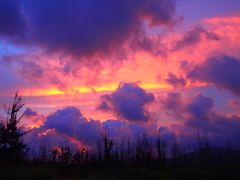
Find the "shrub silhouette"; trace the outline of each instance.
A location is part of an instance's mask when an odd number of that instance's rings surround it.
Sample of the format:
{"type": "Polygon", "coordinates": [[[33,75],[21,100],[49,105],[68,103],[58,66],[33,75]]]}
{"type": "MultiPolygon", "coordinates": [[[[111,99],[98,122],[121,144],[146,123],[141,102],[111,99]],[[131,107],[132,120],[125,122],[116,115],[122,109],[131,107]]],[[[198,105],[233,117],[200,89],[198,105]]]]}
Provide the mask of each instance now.
{"type": "Polygon", "coordinates": [[[22,102],[22,98],[16,93],[14,97],[13,102],[9,107],[5,106],[4,111],[7,117],[3,117],[3,121],[0,124],[0,161],[2,161],[6,163],[15,163],[24,160],[25,156],[27,152],[26,144],[24,144],[22,138],[29,131],[24,131],[19,127],[18,126],[20,122],[24,116],[24,112],[22,111],[24,107],[24,103],[22,102]]]}

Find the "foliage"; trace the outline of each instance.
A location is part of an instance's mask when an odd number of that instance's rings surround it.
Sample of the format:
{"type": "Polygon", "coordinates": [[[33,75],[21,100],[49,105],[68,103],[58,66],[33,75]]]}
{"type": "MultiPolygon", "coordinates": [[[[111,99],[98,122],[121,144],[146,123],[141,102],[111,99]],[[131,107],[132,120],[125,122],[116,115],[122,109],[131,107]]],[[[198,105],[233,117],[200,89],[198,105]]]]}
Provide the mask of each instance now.
{"type": "Polygon", "coordinates": [[[18,126],[24,115],[22,111],[24,107],[24,102],[23,104],[22,99],[16,92],[16,96],[15,94],[12,104],[9,107],[5,106],[4,111],[6,115],[0,123],[0,160],[6,163],[17,162],[23,160],[26,154],[26,144],[23,143],[22,137],[29,132],[23,130],[19,127],[18,126]]]}

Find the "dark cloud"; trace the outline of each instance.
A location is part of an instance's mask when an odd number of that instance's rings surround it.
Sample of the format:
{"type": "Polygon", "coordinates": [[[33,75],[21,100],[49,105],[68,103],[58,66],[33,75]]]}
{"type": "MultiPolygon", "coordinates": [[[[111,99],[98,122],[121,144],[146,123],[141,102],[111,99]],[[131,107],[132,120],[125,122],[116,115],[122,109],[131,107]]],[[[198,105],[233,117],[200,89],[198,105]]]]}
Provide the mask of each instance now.
{"type": "Polygon", "coordinates": [[[240,128],[240,117],[236,116],[228,116],[219,114],[214,111],[214,106],[213,101],[211,98],[201,95],[199,95],[193,99],[190,103],[186,105],[187,109],[186,109],[191,115],[187,121],[186,120],[186,125],[193,127],[197,130],[202,131],[208,134],[213,142],[217,143],[218,142],[223,143],[227,140],[226,139],[230,140],[233,144],[239,146],[239,142],[240,134],[239,130],[240,128]]]}
{"type": "Polygon", "coordinates": [[[192,98],[184,101],[183,100],[173,101],[173,97],[176,96],[181,99],[181,94],[168,94],[169,98],[166,98],[165,101],[161,101],[160,103],[164,104],[165,109],[171,111],[176,114],[175,118],[181,113],[181,120],[183,124],[181,128],[177,128],[180,133],[187,134],[187,136],[191,136],[195,137],[198,132],[202,132],[207,134],[212,143],[219,143],[223,146],[228,138],[231,142],[238,146],[240,145],[238,141],[240,137],[239,128],[240,130],[240,117],[236,116],[228,116],[219,114],[215,112],[214,107],[214,103],[212,98],[204,96],[203,94],[199,94],[192,98]],[[166,100],[169,99],[169,101],[166,100]],[[173,106],[170,105],[173,104],[173,106]]]}
{"type": "Polygon", "coordinates": [[[198,95],[185,105],[185,111],[189,114],[190,114],[189,120],[187,120],[187,124],[192,126],[194,127],[201,128],[207,130],[205,129],[211,128],[208,126],[209,116],[210,116],[214,106],[213,100],[212,99],[201,94],[198,94],[198,95]]]}
{"type": "Polygon", "coordinates": [[[86,144],[95,144],[98,139],[100,138],[101,133],[101,123],[98,121],[91,120],[89,121],[81,114],[80,110],[74,107],[67,107],[65,108],[57,111],[47,117],[46,121],[42,127],[40,128],[45,129],[55,129],[58,133],[62,133],[74,138],[75,138],[82,142],[86,144]]]}
{"type": "Polygon", "coordinates": [[[153,102],[154,98],[153,94],[149,93],[148,93],[143,89],[133,83],[123,83],[125,84],[120,84],[118,89],[111,94],[109,95],[105,95],[100,98],[100,102],[97,108],[98,109],[100,110],[113,112],[116,116],[116,117],[125,119],[131,121],[137,121],[139,120],[146,121],[149,119],[149,115],[147,109],[146,111],[145,105],[149,104],[149,103],[153,102]]]}
{"type": "Polygon", "coordinates": [[[129,122],[118,120],[108,120],[102,123],[104,128],[106,128],[108,135],[115,140],[115,142],[121,143],[121,141],[125,139],[126,140],[134,141],[135,140],[140,136],[144,134],[148,134],[148,135],[153,137],[156,136],[157,132],[157,128],[156,127],[152,127],[148,129],[148,126],[145,124],[141,124],[129,122]]]}
{"type": "MultiPolygon", "coordinates": [[[[39,62],[39,60],[41,55],[36,55],[32,53],[28,54],[22,53],[24,54],[9,54],[0,56],[0,74],[2,74],[0,77],[0,86],[2,90],[8,89],[12,90],[13,89],[18,90],[23,88],[32,87],[41,87],[41,88],[49,86],[49,84],[54,86],[63,91],[67,91],[68,85],[65,80],[61,77],[62,73],[62,68],[54,65],[48,62],[39,62]],[[48,65],[45,67],[46,63],[48,65]]],[[[74,68],[79,68],[79,65],[74,68]]],[[[95,73],[90,73],[93,74],[95,73]]]]}
{"type": "Polygon", "coordinates": [[[182,105],[183,101],[182,103],[181,95],[178,93],[169,92],[165,97],[166,98],[160,98],[160,102],[162,107],[165,109],[170,109],[176,111],[180,109],[181,109],[182,105]]]}
{"type": "Polygon", "coordinates": [[[0,94],[3,94],[11,92],[14,88],[15,91],[18,90],[19,86],[21,86],[24,82],[17,74],[13,67],[13,65],[3,56],[1,57],[0,58],[0,94]]]}
{"type": "Polygon", "coordinates": [[[167,24],[172,22],[173,19],[174,21],[175,15],[175,0],[147,0],[136,0],[136,1],[132,3],[133,9],[135,9],[135,11],[139,11],[137,13],[139,17],[142,17],[148,19],[151,25],[167,24]]]}
{"type": "Polygon", "coordinates": [[[21,61],[22,62],[18,65],[20,66],[19,69],[20,69],[19,72],[24,78],[35,81],[37,79],[41,79],[43,75],[44,71],[42,67],[36,63],[35,62],[21,61]]]}
{"type": "Polygon", "coordinates": [[[166,57],[167,55],[166,51],[167,51],[166,45],[161,42],[161,40],[160,36],[153,38],[148,37],[145,32],[142,32],[142,33],[136,36],[133,40],[130,46],[133,51],[137,51],[141,50],[152,54],[153,55],[157,56],[161,55],[162,57],[166,57]]]}
{"type": "Polygon", "coordinates": [[[181,119],[183,118],[182,115],[183,115],[182,112],[183,105],[184,103],[182,99],[181,94],[173,92],[170,92],[166,94],[162,96],[161,95],[158,99],[158,102],[160,106],[160,112],[164,112],[165,113],[172,118],[177,121],[177,119],[181,119]]]}
{"type": "Polygon", "coordinates": [[[182,94],[176,93],[168,93],[166,97],[164,98],[160,98],[159,102],[164,109],[173,112],[176,116],[174,117],[178,117],[182,119],[185,124],[186,125],[202,129],[207,128],[208,122],[210,117],[213,113],[214,105],[214,103],[212,99],[203,95],[204,94],[199,94],[193,97],[194,98],[186,99],[184,100],[181,95],[182,94]]]}
{"type": "MultiPolygon", "coordinates": [[[[196,143],[196,138],[197,132],[202,132],[207,133],[210,141],[216,143],[212,145],[219,145],[218,142],[221,145],[225,145],[226,139],[230,139],[233,144],[238,146],[240,135],[239,131],[240,125],[240,118],[236,116],[226,116],[215,113],[213,101],[212,99],[201,94],[200,94],[185,102],[183,100],[179,105],[172,109],[172,111],[177,111],[182,113],[183,121],[182,127],[177,122],[171,126],[175,129],[169,129],[168,127],[158,126],[154,123],[150,122],[139,123],[138,121],[107,120],[103,122],[91,119],[86,119],[77,107],[67,107],[57,111],[48,116],[41,127],[36,129],[29,134],[26,140],[28,142],[32,142],[32,146],[36,148],[42,143],[49,143],[54,146],[63,145],[69,145],[70,147],[74,147],[79,144],[84,144],[92,148],[96,147],[98,141],[102,139],[105,132],[114,140],[115,144],[120,143],[124,140],[136,141],[139,136],[146,134],[153,140],[155,141],[160,132],[162,140],[166,141],[171,148],[171,143],[177,140],[182,146],[192,145],[196,143]]],[[[37,112],[31,110],[26,113],[30,116],[36,116],[37,112]]],[[[172,106],[166,106],[164,107],[170,109],[172,106]]],[[[181,98],[179,94],[174,96],[181,98]]]]}
{"type": "Polygon", "coordinates": [[[19,1],[15,0],[10,2],[1,2],[0,17],[0,36],[9,38],[11,36],[17,37],[23,44],[30,43],[34,44],[52,51],[62,51],[68,54],[82,56],[88,56],[96,54],[101,55],[115,53],[122,50],[122,45],[129,41],[134,41],[144,34],[143,22],[148,21],[150,25],[168,25],[176,21],[175,8],[175,0],[123,0],[119,1],[111,0],[74,0],[70,1],[64,0],[54,0],[50,1],[46,0],[36,1],[27,0],[23,1],[19,1]]]}
{"type": "Polygon", "coordinates": [[[28,116],[34,116],[38,115],[37,111],[33,111],[33,110],[29,108],[24,111],[24,116],[30,117],[28,116]]]}
{"type": "MultiPolygon", "coordinates": [[[[114,139],[114,142],[121,143],[123,139],[127,140],[134,141],[140,136],[147,133],[151,137],[157,137],[158,133],[158,129],[157,126],[147,123],[141,124],[133,122],[118,120],[108,120],[101,122],[97,120],[89,119],[88,120],[83,116],[78,108],[74,107],[66,107],[66,108],[58,110],[48,116],[40,128],[34,129],[28,136],[26,140],[28,142],[34,141],[32,145],[37,148],[39,144],[44,143],[49,143],[54,146],[55,145],[68,145],[72,146],[76,145],[76,142],[86,145],[90,147],[96,147],[98,141],[102,139],[105,132],[107,133],[110,138],[114,139]],[[71,140],[77,141],[75,142],[71,140]]],[[[35,116],[39,113],[31,110],[26,111],[26,115],[30,117],[35,116]]],[[[164,137],[168,138],[168,132],[164,130],[164,137]]]]}
{"type": "Polygon", "coordinates": [[[196,26],[191,30],[185,33],[182,39],[176,42],[174,49],[175,50],[180,50],[184,48],[193,46],[200,42],[203,38],[205,38],[209,40],[219,41],[221,39],[215,33],[209,32],[202,27],[200,26],[196,26]]]}
{"type": "Polygon", "coordinates": [[[1,1],[0,2],[0,35],[6,36],[10,38],[14,38],[15,36],[19,36],[23,35],[26,27],[25,26],[25,22],[21,12],[21,5],[19,0],[3,1],[5,0],[1,1]]]}
{"type": "Polygon", "coordinates": [[[180,87],[184,87],[186,85],[186,81],[182,76],[178,77],[174,74],[170,73],[169,72],[167,79],[166,77],[165,81],[170,84],[174,87],[176,88],[180,87]]]}
{"type": "Polygon", "coordinates": [[[218,87],[228,90],[239,96],[240,94],[240,60],[233,57],[228,56],[224,55],[218,55],[209,58],[204,62],[200,64],[195,66],[193,69],[188,72],[187,78],[188,78],[194,81],[199,81],[204,82],[211,83],[217,86],[218,87]]]}

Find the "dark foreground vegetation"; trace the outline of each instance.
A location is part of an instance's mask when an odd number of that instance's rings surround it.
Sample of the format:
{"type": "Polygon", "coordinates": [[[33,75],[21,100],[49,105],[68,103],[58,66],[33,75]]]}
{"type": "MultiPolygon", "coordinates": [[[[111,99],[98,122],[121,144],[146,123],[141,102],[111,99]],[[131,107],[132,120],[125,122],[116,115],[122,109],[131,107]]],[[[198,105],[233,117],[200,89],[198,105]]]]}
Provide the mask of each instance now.
{"type": "Polygon", "coordinates": [[[98,141],[96,150],[89,150],[84,146],[77,150],[70,149],[70,147],[66,146],[53,147],[49,144],[41,144],[34,154],[29,155],[29,149],[23,142],[22,138],[27,133],[17,126],[24,115],[20,113],[24,105],[20,97],[16,95],[13,102],[9,107],[5,107],[6,117],[3,118],[0,124],[0,179],[240,179],[240,151],[233,148],[229,141],[225,147],[221,148],[215,148],[211,146],[206,135],[197,134],[196,139],[198,145],[192,152],[187,152],[175,142],[170,145],[159,137],[155,140],[151,139],[146,135],[139,136],[134,142],[127,140],[118,144],[108,137],[107,132],[103,135],[102,139],[98,141]]]}

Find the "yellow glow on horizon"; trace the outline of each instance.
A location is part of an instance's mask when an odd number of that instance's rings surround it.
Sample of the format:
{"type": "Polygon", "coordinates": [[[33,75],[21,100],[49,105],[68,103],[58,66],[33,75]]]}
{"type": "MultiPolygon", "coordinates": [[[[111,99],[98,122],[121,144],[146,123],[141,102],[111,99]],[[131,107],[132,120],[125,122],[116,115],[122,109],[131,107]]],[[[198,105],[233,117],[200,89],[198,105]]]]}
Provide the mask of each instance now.
{"type": "Polygon", "coordinates": [[[43,96],[58,95],[64,95],[65,93],[65,92],[56,88],[51,88],[49,89],[45,89],[31,90],[27,90],[22,93],[20,93],[24,96],[43,96]]]}
{"type": "MultiPolygon", "coordinates": [[[[119,85],[120,84],[114,83],[110,84],[108,84],[103,86],[89,87],[85,87],[79,86],[81,87],[75,87],[68,90],[62,90],[55,88],[42,89],[34,90],[30,89],[23,92],[22,93],[23,96],[42,96],[61,95],[67,95],[65,94],[73,95],[79,93],[85,93],[100,92],[104,92],[113,91],[117,89],[119,85]]],[[[139,85],[146,90],[152,90],[161,89],[165,89],[171,87],[167,84],[153,83],[140,83],[139,85]]]]}
{"type": "MultiPolygon", "coordinates": [[[[44,89],[32,90],[27,90],[21,93],[24,96],[43,96],[62,95],[67,95],[84,94],[98,92],[110,92],[114,91],[118,88],[119,84],[117,83],[111,83],[113,84],[102,85],[104,86],[89,87],[85,87],[81,86],[72,88],[67,90],[62,90],[55,88],[44,89]]],[[[170,89],[173,87],[172,86],[166,83],[139,83],[139,86],[147,91],[151,91],[162,90],[170,89]]],[[[196,83],[194,84],[187,84],[187,86],[185,88],[197,87],[207,85],[204,83],[196,83]]]]}

